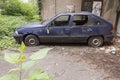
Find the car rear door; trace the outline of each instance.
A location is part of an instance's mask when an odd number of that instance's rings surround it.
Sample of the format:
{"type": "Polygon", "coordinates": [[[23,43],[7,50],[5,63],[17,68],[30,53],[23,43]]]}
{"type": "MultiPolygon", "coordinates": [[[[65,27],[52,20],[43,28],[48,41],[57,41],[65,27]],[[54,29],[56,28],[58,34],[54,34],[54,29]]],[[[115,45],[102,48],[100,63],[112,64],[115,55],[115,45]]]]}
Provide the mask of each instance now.
{"type": "Polygon", "coordinates": [[[80,42],[86,42],[89,36],[96,35],[99,33],[98,29],[97,28],[94,24],[91,18],[87,15],[80,15],[82,14],[78,15],[79,14],[75,15],[72,17],[73,23],[73,25],[71,29],[71,37],[73,37],[74,41],[76,40],[80,42]]]}

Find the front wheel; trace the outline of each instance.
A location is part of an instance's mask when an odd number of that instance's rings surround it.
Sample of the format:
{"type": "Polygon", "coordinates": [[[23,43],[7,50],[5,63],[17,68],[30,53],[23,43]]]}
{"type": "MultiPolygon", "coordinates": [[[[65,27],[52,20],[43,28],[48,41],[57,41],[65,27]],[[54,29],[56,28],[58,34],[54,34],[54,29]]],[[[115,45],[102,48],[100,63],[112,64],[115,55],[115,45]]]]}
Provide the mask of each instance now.
{"type": "Polygon", "coordinates": [[[103,38],[101,37],[91,37],[90,39],[89,37],[88,44],[89,45],[93,47],[99,47],[103,45],[103,38]]]}
{"type": "Polygon", "coordinates": [[[39,45],[39,41],[37,37],[33,35],[29,35],[27,36],[26,36],[24,41],[26,46],[38,46],[39,45]]]}

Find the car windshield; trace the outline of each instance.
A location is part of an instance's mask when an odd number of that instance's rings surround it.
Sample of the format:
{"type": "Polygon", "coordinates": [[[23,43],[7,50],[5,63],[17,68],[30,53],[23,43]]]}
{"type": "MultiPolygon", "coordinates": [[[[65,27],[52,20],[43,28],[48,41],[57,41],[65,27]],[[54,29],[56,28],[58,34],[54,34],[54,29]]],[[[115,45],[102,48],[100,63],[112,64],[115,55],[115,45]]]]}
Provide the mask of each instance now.
{"type": "Polygon", "coordinates": [[[41,24],[44,25],[48,23],[49,23],[49,20],[50,22],[53,18],[52,16],[52,18],[44,20],[41,21],[41,24]]]}
{"type": "Polygon", "coordinates": [[[42,25],[43,23],[43,25],[48,23],[50,20],[50,19],[46,20],[42,20],[41,23],[42,25]]]}
{"type": "Polygon", "coordinates": [[[41,24],[44,25],[48,23],[54,19],[57,15],[55,16],[50,18],[50,19],[43,20],[42,19],[41,24]]]}

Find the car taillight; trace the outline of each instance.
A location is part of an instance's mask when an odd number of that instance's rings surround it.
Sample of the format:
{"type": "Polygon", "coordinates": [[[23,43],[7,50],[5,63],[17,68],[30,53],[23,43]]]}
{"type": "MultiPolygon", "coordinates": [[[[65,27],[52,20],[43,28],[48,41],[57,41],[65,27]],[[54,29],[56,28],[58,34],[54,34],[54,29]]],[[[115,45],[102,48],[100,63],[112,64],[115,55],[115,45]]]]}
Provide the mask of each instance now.
{"type": "Polygon", "coordinates": [[[115,33],[114,32],[114,27],[112,25],[111,30],[111,34],[115,33]]]}

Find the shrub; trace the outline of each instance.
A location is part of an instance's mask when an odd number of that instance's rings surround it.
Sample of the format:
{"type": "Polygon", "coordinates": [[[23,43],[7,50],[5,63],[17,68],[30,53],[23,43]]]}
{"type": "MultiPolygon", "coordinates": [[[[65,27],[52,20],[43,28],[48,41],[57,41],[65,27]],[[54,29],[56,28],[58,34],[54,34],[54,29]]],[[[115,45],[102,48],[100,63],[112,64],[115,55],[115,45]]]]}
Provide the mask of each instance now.
{"type": "Polygon", "coordinates": [[[13,34],[16,28],[17,27],[21,25],[22,24],[23,24],[27,23],[27,19],[26,21],[25,17],[21,16],[18,17],[14,16],[7,16],[3,15],[5,16],[1,15],[0,16],[0,50],[3,49],[9,48],[14,46],[16,44],[14,39],[13,38],[13,34]]]}
{"type": "Polygon", "coordinates": [[[15,40],[13,38],[13,34],[16,28],[17,27],[28,22],[38,21],[41,20],[41,16],[38,15],[38,7],[28,3],[24,3],[19,0],[8,0],[8,1],[6,0],[5,2],[1,4],[0,2],[0,9],[1,7],[0,12],[0,49],[3,49],[11,47],[15,45],[15,40]]]}
{"type": "Polygon", "coordinates": [[[23,3],[22,1],[18,0],[9,0],[9,2],[4,3],[1,7],[2,10],[2,14],[6,15],[19,16],[26,16],[31,19],[31,17],[32,19],[34,15],[38,14],[38,7],[28,3],[23,3]]]}
{"type": "Polygon", "coordinates": [[[2,16],[1,14],[0,19],[0,39],[1,39],[5,36],[7,36],[12,37],[13,35],[14,30],[15,32],[16,27],[27,22],[28,21],[24,18],[26,17],[20,16],[21,17],[13,16],[2,16]]]}
{"type": "Polygon", "coordinates": [[[13,33],[14,33],[16,28],[23,24],[25,24],[29,22],[38,21],[39,20],[39,16],[37,15],[34,16],[34,19],[30,20],[26,19],[26,16],[14,16],[0,15],[0,49],[5,49],[10,47],[14,47],[16,43],[16,42],[13,38],[13,33]]]}
{"type": "Polygon", "coordinates": [[[0,50],[6,49],[9,48],[16,46],[17,46],[15,41],[12,37],[8,37],[7,36],[3,37],[0,41],[0,50]]]}

